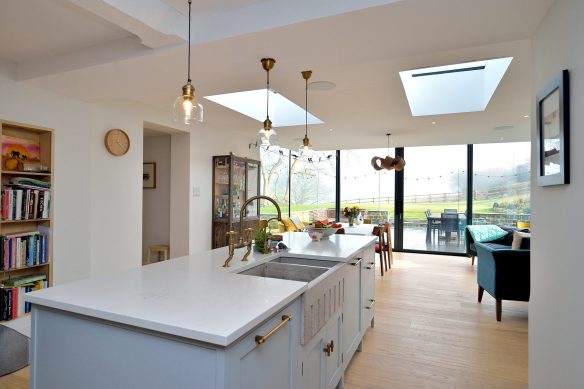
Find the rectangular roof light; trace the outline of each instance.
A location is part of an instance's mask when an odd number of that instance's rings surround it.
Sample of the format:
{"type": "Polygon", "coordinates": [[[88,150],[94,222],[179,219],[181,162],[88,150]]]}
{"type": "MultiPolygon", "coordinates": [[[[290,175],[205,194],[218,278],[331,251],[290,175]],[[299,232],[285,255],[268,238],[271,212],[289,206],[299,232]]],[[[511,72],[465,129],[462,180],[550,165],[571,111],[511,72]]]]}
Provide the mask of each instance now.
{"type": "MultiPolygon", "coordinates": [[[[266,89],[248,91],[238,92],[209,96],[205,96],[205,98],[261,122],[265,121],[266,115],[266,89]]],[[[269,115],[274,127],[281,127],[299,125],[305,125],[305,110],[274,90],[269,89],[269,115]]],[[[308,124],[322,124],[323,122],[308,111],[308,124]]]]}
{"type": "Polygon", "coordinates": [[[484,111],[508,68],[513,57],[495,59],[404,71],[400,72],[400,76],[406,95],[413,116],[421,116],[484,111]]]}

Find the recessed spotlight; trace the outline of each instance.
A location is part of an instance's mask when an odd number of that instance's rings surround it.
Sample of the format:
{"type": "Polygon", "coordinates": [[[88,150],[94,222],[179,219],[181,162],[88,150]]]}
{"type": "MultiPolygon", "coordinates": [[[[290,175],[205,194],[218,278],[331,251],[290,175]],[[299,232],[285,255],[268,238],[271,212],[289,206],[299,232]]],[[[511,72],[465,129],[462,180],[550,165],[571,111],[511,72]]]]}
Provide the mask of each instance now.
{"type": "Polygon", "coordinates": [[[315,81],[308,84],[308,88],[311,90],[318,91],[328,91],[334,89],[336,86],[336,84],[332,82],[328,81],[315,81]]]}
{"type": "Polygon", "coordinates": [[[331,128],[330,127],[329,132],[332,132],[334,130],[331,128]]]}
{"type": "Polygon", "coordinates": [[[522,116],[525,118],[529,118],[531,116],[527,115],[522,116]]]}
{"type": "Polygon", "coordinates": [[[514,128],[514,126],[510,125],[504,125],[502,126],[495,127],[493,128],[495,131],[499,131],[510,130],[514,128]]]}
{"type": "Polygon", "coordinates": [[[504,139],[504,137],[500,137],[500,139],[498,140],[503,141],[504,139]]]}
{"type": "Polygon", "coordinates": [[[430,124],[435,125],[436,123],[436,121],[434,121],[430,124]]]}

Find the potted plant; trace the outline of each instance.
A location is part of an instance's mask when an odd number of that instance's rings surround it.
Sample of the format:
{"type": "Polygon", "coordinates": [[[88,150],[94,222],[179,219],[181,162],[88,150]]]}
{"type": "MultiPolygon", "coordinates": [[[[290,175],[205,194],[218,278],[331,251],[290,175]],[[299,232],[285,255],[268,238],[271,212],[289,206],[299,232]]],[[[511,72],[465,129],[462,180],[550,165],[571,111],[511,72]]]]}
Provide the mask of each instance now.
{"type": "Polygon", "coordinates": [[[269,253],[268,238],[269,234],[268,233],[265,229],[261,228],[260,228],[256,231],[254,243],[255,249],[255,250],[262,253],[269,253]]]}

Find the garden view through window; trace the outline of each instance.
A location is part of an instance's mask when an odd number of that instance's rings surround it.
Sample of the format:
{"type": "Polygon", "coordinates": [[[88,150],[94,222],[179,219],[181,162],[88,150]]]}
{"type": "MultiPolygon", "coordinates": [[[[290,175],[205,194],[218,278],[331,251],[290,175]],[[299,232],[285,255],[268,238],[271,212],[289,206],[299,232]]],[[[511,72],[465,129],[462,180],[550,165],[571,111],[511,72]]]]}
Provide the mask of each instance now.
{"type": "MultiPolygon", "coordinates": [[[[468,220],[469,215],[468,192],[468,145],[409,147],[403,149],[406,165],[403,176],[403,219],[401,247],[406,250],[458,253],[466,253],[464,231],[467,224],[495,224],[515,227],[530,220],[530,142],[479,144],[472,146],[472,220],[468,220]]],[[[395,237],[395,202],[396,171],[376,171],[370,166],[373,156],[386,156],[388,149],[341,150],[339,162],[335,151],[319,151],[310,159],[300,156],[296,152],[281,148],[262,148],[260,152],[261,164],[261,193],[274,198],[280,206],[284,217],[296,217],[304,222],[312,222],[317,219],[335,220],[337,212],[335,203],[336,191],[340,191],[340,209],[354,206],[360,209],[363,219],[370,219],[373,225],[389,221],[393,225],[392,233],[395,237]],[[336,177],[336,163],[340,164],[340,177],[336,177]]],[[[275,207],[267,202],[262,202],[261,214],[264,220],[276,216],[275,207]]],[[[389,149],[389,155],[395,156],[396,149],[389,149]]],[[[347,221],[340,211],[340,221],[347,221]]]]}

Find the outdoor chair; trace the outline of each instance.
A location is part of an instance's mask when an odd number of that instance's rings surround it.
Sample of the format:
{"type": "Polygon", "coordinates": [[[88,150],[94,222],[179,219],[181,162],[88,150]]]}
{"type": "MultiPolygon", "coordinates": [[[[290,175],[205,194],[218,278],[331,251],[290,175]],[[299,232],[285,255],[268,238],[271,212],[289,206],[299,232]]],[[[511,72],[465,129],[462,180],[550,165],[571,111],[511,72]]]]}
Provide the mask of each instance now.
{"type": "Polygon", "coordinates": [[[449,214],[453,214],[458,213],[458,210],[456,209],[444,209],[444,213],[449,214]]]}
{"type": "Polygon", "coordinates": [[[449,241],[453,232],[457,233],[457,238],[460,239],[459,228],[459,217],[458,213],[441,213],[440,229],[441,233],[447,241],[449,241]]]}
{"type": "Polygon", "coordinates": [[[426,240],[429,244],[430,241],[432,236],[439,233],[440,225],[440,220],[434,219],[436,218],[431,218],[432,214],[430,209],[425,210],[425,214],[427,218],[427,229],[426,240]]]}

